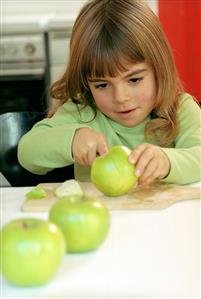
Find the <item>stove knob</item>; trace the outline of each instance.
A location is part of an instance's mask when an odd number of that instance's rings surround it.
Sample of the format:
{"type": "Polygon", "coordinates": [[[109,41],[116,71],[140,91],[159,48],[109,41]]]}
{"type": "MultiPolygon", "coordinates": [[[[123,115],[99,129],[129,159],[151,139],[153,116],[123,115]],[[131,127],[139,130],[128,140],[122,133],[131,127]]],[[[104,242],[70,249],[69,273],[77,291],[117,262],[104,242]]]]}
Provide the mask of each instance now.
{"type": "Polygon", "coordinates": [[[35,53],[36,49],[37,48],[33,45],[35,44],[30,43],[26,44],[25,49],[25,50],[28,55],[33,55],[35,53]]]}

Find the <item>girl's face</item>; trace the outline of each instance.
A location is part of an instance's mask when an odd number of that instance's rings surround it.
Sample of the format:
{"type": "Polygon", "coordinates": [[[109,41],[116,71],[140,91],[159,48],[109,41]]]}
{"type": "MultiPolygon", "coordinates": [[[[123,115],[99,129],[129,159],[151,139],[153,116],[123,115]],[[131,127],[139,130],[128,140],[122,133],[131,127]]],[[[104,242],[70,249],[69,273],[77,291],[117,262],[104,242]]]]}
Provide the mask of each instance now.
{"type": "Polygon", "coordinates": [[[127,71],[125,72],[121,72],[118,76],[114,77],[92,78],[88,78],[88,83],[95,102],[100,111],[108,117],[126,127],[133,127],[141,123],[151,112],[154,106],[156,94],[156,85],[153,71],[147,63],[143,62],[144,63],[130,64],[126,65],[127,71]]]}

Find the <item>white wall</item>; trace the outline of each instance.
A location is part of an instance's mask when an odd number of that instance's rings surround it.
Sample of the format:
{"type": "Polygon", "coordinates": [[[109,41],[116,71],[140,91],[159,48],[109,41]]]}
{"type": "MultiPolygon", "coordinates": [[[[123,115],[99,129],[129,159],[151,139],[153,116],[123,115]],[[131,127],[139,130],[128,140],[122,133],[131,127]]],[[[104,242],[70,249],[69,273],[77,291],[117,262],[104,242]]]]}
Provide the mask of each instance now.
{"type": "Polygon", "coordinates": [[[3,14],[11,15],[24,14],[46,14],[60,13],[65,14],[74,13],[78,12],[80,8],[86,1],[87,0],[62,0],[64,1],[58,0],[1,0],[3,14]]]}
{"type": "MultiPolygon", "coordinates": [[[[74,13],[72,14],[77,14],[79,10],[86,1],[87,0],[0,0],[1,4],[1,10],[4,17],[12,15],[18,16],[16,15],[39,14],[37,15],[46,14],[52,14],[56,13],[69,14],[74,13]]],[[[147,0],[148,3],[155,13],[157,13],[157,0],[147,0]]]]}

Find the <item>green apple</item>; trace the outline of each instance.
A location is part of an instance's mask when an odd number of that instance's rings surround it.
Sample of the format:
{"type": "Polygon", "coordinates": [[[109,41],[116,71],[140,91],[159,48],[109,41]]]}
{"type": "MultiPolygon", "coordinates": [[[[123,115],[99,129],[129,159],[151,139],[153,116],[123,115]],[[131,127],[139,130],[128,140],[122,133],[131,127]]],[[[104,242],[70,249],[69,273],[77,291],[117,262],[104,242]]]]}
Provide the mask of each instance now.
{"type": "Polygon", "coordinates": [[[12,284],[19,286],[33,286],[45,284],[55,275],[60,265],[66,250],[66,243],[62,232],[55,224],[48,221],[35,218],[20,218],[11,221],[4,226],[1,231],[1,270],[6,279],[12,284]]]}
{"type": "Polygon", "coordinates": [[[92,197],[84,195],[73,195],[71,196],[63,197],[54,204],[50,210],[49,215],[50,220],[58,225],[63,232],[66,240],[68,251],[72,253],[80,252],[84,252],[96,249],[104,240],[108,234],[110,222],[110,217],[108,209],[105,204],[101,201],[92,197]]]}
{"type": "Polygon", "coordinates": [[[108,196],[119,196],[124,194],[128,192],[134,185],[137,181],[138,177],[134,175],[135,171],[135,166],[129,162],[128,157],[131,151],[125,146],[118,145],[110,148],[109,153],[105,156],[100,156],[95,159],[92,165],[91,170],[91,180],[97,188],[101,192],[108,196]]]}

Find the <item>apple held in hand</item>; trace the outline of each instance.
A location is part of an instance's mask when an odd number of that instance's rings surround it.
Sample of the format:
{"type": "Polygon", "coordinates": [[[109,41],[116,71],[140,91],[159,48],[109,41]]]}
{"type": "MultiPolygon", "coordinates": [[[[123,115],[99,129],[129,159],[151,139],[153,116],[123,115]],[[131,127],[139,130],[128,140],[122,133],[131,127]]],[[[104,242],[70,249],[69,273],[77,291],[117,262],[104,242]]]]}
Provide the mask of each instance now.
{"type": "Polygon", "coordinates": [[[110,148],[108,155],[104,156],[97,157],[94,161],[91,168],[91,180],[97,188],[99,190],[103,193],[108,196],[119,196],[127,193],[136,182],[138,178],[134,175],[135,171],[135,166],[129,162],[128,157],[131,151],[125,146],[118,145],[110,148]]]}
{"type": "Polygon", "coordinates": [[[82,195],[73,195],[71,196],[63,197],[54,204],[50,210],[49,217],[50,220],[58,225],[63,232],[66,240],[68,251],[72,253],[84,252],[96,249],[105,239],[109,230],[110,221],[110,217],[109,212],[107,208],[104,203],[98,200],[88,196],[82,195]]]}
{"type": "Polygon", "coordinates": [[[9,282],[18,286],[34,286],[47,283],[56,273],[61,263],[63,257],[66,251],[66,244],[61,230],[53,223],[44,220],[33,218],[19,218],[8,223],[1,229],[1,269],[2,273],[9,282]]]}

